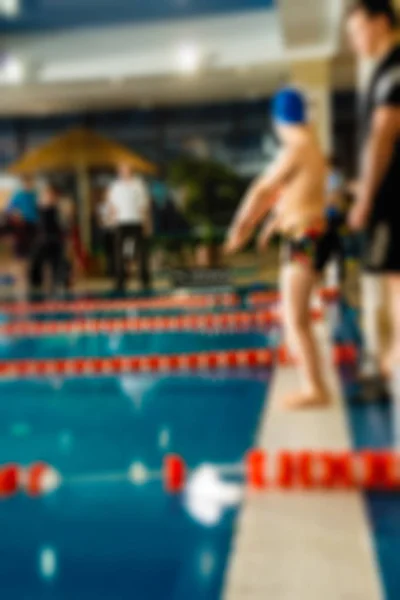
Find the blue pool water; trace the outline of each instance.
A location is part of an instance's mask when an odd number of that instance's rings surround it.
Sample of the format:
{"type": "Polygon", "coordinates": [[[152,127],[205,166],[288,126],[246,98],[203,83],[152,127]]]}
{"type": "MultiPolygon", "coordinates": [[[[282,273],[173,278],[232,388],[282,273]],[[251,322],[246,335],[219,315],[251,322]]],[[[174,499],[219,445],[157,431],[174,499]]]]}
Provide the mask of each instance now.
{"type": "MultiPolygon", "coordinates": [[[[15,461],[24,465],[41,459],[54,466],[67,480],[59,490],[46,497],[33,500],[21,495],[0,503],[0,570],[2,597],[8,600],[100,600],[216,600],[220,598],[236,517],[236,511],[227,511],[214,526],[207,526],[189,513],[181,498],[167,496],[158,481],[138,487],[126,480],[95,483],[73,481],[78,476],[126,472],[132,463],[139,462],[152,469],[158,469],[165,453],[176,452],[182,454],[192,468],[206,462],[237,462],[253,444],[267,389],[267,376],[264,381],[196,376],[155,377],[132,375],[117,377],[15,381],[0,382],[0,463],[15,461]]],[[[118,343],[110,336],[91,337],[24,340],[1,344],[1,357],[77,356],[187,351],[266,345],[266,337],[250,334],[214,336],[191,334],[118,335],[118,343]]]]}
{"type": "Polygon", "coordinates": [[[71,335],[41,338],[28,338],[14,339],[7,337],[0,338],[0,359],[45,358],[58,358],[94,356],[98,357],[134,355],[144,355],[170,353],[188,353],[196,351],[227,350],[242,348],[264,347],[266,343],[265,335],[257,333],[240,333],[202,334],[194,332],[169,332],[171,333],[153,334],[146,333],[140,334],[119,333],[91,335],[71,335]]]}

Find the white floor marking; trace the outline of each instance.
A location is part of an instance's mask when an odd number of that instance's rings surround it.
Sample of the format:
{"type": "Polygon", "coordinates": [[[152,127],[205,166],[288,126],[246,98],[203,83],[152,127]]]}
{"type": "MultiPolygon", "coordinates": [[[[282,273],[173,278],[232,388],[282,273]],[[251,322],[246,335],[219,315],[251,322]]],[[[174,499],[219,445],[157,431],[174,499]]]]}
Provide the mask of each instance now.
{"type": "MultiPolygon", "coordinates": [[[[241,513],[233,546],[229,571],[227,576],[224,600],[383,600],[384,596],[372,544],[371,534],[363,501],[360,493],[267,492],[263,494],[247,496],[241,513]]],[[[338,449],[351,449],[351,441],[342,400],[339,379],[331,362],[329,337],[325,325],[319,325],[317,332],[324,349],[324,369],[329,378],[334,397],[332,409],[295,413],[280,412],[276,407],[283,395],[296,389],[297,377],[294,369],[278,368],[267,401],[258,438],[259,446],[268,450],[313,448],[338,449]]]]}

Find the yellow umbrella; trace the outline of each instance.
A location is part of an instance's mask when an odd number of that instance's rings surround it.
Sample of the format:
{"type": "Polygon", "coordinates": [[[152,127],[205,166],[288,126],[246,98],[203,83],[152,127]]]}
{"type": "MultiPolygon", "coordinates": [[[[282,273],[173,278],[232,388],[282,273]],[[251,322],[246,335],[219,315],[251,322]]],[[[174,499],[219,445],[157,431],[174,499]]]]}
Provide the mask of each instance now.
{"type": "Polygon", "coordinates": [[[88,173],[91,169],[114,168],[121,163],[130,165],[133,170],[145,174],[154,174],[157,170],[155,165],[147,161],[127,148],[100,135],[84,128],[75,128],[28,152],[19,160],[10,166],[8,170],[11,174],[17,175],[32,174],[40,172],[69,171],[75,172],[78,178],[79,194],[82,203],[81,220],[81,231],[86,246],[90,246],[90,212],[89,193],[90,187],[88,173]]]}

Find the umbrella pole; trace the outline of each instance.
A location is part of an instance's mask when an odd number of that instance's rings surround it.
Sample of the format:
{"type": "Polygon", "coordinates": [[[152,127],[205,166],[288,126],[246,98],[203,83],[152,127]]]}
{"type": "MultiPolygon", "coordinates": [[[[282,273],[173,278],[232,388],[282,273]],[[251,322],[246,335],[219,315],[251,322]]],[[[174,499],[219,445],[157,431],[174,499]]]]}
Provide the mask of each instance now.
{"type": "Polygon", "coordinates": [[[81,239],[87,252],[90,252],[91,248],[91,217],[90,194],[90,179],[86,167],[80,166],[77,171],[78,194],[79,198],[79,226],[81,239]]]}

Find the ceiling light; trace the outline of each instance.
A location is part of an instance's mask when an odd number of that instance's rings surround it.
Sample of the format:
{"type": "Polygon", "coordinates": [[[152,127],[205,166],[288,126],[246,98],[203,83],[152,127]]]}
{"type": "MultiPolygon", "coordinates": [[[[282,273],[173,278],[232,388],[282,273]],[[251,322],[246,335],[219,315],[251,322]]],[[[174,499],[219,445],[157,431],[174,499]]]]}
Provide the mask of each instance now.
{"type": "Polygon", "coordinates": [[[199,49],[196,45],[190,44],[183,44],[178,48],[177,55],[177,65],[179,69],[182,73],[188,73],[188,74],[196,72],[199,68],[201,63],[201,54],[199,49]]]}
{"type": "Polygon", "coordinates": [[[0,16],[7,18],[13,18],[17,16],[20,12],[20,0],[0,0],[0,16]]]}
{"type": "Polygon", "coordinates": [[[24,66],[21,60],[16,57],[12,56],[7,56],[3,58],[0,64],[0,84],[13,85],[19,84],[23,81],[24,77],[24,66]]]}

